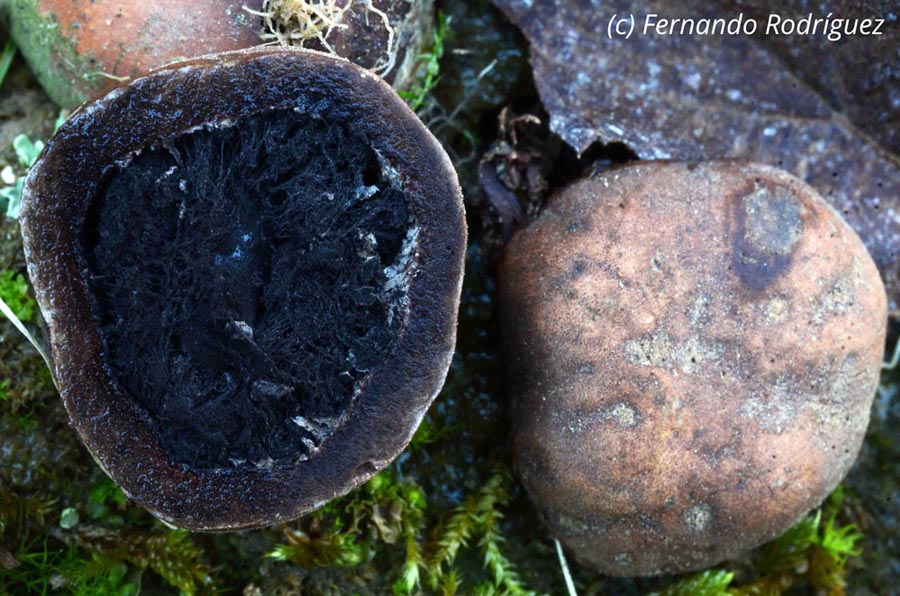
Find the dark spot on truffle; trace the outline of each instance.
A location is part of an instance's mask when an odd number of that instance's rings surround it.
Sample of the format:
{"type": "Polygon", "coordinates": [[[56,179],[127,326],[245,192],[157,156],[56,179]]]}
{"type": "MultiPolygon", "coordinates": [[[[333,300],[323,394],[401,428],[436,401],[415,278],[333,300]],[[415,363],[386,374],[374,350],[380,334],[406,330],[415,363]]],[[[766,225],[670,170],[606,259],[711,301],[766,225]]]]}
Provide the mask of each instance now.
{"type": "Polygon", "coordinates": [[[741,192],[736,195],[732,207],[734,226],[732,234],[732,265],[742,284],[752,291],[760,291],[768,286],[788,269],[792,261],[794,246],[803,234],[803,206],[789,187],[768,183],[759,182],[748,192],[741,192]]]}
{"type": "Polygon", "coordinates": [[[595,373],[595,369],[593,364],[589,363],[582,362],[577,365],[577,372],[581,374],[585,374],[590,375],[595,373]]]}
{"type": "Polygon", "coordinates": [[[571,268],[571,275],[573,279],[579,277],[586,271],[587,267],[587,263],[583,260],[579,259],[574,262],[571,268]]]}

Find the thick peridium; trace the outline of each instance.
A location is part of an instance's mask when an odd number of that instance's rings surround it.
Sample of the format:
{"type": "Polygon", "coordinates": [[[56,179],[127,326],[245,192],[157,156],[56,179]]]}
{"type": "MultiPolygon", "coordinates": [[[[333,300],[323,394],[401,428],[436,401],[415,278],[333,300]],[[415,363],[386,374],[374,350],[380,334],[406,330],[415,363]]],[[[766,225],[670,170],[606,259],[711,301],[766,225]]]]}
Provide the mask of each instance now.
{"type": "Polygon", "coordinates": [[[332,432],[370,374],[390,354],[406,315],[410,245],[415,235],[403,190],[387,177],[377,154],[343,124],[284,109],[200,128],[162,146],[145,149],[110,178],[92,205],[84,240],[108,358],[118,383],[146,412],[172,462],[193,469],[289,464],[309,457],[332,432]]]}

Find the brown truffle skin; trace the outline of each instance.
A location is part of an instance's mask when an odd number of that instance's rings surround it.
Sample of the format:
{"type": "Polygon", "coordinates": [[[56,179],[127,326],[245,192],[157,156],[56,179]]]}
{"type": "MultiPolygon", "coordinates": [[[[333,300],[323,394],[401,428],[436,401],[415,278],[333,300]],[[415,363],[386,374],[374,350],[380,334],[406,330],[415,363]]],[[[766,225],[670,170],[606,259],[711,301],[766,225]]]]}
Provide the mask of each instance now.
{"type": "Polygon", "coordinates": [[[502,263],[500,291],[508,389],[513,402],[514,451],[519,476],[551,532],[582,562],[612,576],[643,576],[699,569],[733,557],[778,536],[833,489],[850,468],[862,442],[879,374],[886,323],[886,295],[877,270],[858,237],[810,187],[780,169],[736,162],[635,164],[581,180],[552,198],[544,212],[509,244],[502,263]]]}
{"type": "Polygon", "coordinates": [[[404,449],[444,381],[454,349],[466,237],[461,191],[449,158],[426,128],[382,79],[344,60],[305,50],[257,48],[194,59],[164,68],[75,111],[52,138],[26,179],[20,220],[29,275],[46,324],[55,380],[73,425],[96,460],[129,497],[169,524],[195,530],[234,530],[292,520],[351,490],[385,467],[404,449]],[[111,370],[97,318],[95,297],[91,294],[82,239],[88,226],[90,205],[112,171],[145,148],[163,144],[197,128],[279,109],[298,109],[315,117],[338,118],[369,144],[407,193],[409,213],[418,232],[411,250],[407,313],[400,336],[389,355],[367,376],[364,386],[344,413],[341,423],[309,459],[288,466],[194,470],[171,462],[143,411],[125,392],[111,370]]]}

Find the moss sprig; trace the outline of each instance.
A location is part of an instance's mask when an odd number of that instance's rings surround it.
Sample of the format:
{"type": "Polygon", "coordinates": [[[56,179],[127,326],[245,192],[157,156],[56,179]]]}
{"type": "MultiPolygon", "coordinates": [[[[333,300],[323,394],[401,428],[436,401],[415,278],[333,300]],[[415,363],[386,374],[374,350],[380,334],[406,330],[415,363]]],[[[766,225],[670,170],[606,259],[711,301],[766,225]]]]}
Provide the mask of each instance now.
{"type": "Polygon", "coordinates": [[[420,546],[421,534],[427,504],[422,489],[409,478],[401,479],[394,469],[388,469],[375,476],[354,493],[330,503],[310,516],[284,529],[284,541],[267,553],[267,557],[280,561],[291,562],[307,569],[327,567],[354,567],[370,562],[380,550],[389,556],[391,546],[403,546],[403,553],[392,588],[396,594],[413,594],[421,584],[420,571],[425,565],[420,546]]]}
{"type": "Polygon", "coordinates": [[[412,85],[410,90],[399,91],[399,95],[406,100],[413,111],[420,110],[431,92],[438,84],[440,77],[440,61],[444,54],[445,42],[449,32],[450,20],[444,12],[438,10],[437,21],[429,49],[418,56],[423,63],[420,76],[412,85]]]}
{"type": "Polygon", "coordinates": [[[438,529],[437,536],[432,543],[428,560],[428,585],[439,594],[455,593],[460,586],[459,576],[453,566],[460,549],[468,548],[473,537],[478,537],[477,545],[481,552],[484,568],[490,573],[490,580],[481,580],[475,587],[476,593],[501,593],[519,595],[534,594],[524,587],[514,564],[504,555],[502,546],[505,541],[500,529],[500,522],[504,516],[500,509],[508,504],[512,482],[511,474],[505,467],[497,466],[484,485],[466,497],[444,523],[438,529]]]}
{"type": "MultiPolygon", "coordinates": [[[[117,564],[127,564],[142,572],[149,569],[156,573],[168,584],[177,589],[180,594],[189,596],[214,587],[211,567],[204,561],[202,549],[196,545],[188,532],[182,530],[148,531],[135,530],[118,531],[97,526],[81,525],[71,531],[54,531],[53,536],[71,546],[76,546],[90,554],[92,564],[111,567],[117,564]]],[[[79,578],[78,569],[70,566],[70,577],[79,578]]],[[[89,578],[95,575],[84,570],[84,575],[89,578]]]]}
{"type": "Polygon", "coordinates": [[[13,542],[43,526],[54,505],[54,500],[47,497],[31,495],[22,495],[15,491],[0,484],[0,538],[7,542],[13,542]]]}
{"type": "Polygon", "coordinates": [[[679,580],[670,585],[660,592],[660,596],[725,596],[731,593],[727,590],[734,578],[734,572],[721,569],[709,569],[686,577],[679,580]]]}
{"type": "Polygon", "coordinates": [[[844,595],[848,562],[853,558],[861,555],[860,540],[863,536],[854,524],[839,525],[837,521],[844,497],[843,487],[839,486],[819,509],[805,516],[779,538],[757,550],[750,561],[754,575],[743,581],[734,581],[739,573],[725,569],[711,569],[681,577],[660,592],[660,596],[740,596],[779,595],[801,586],[806,586],[819,593],[837,596],[844,595]]]}

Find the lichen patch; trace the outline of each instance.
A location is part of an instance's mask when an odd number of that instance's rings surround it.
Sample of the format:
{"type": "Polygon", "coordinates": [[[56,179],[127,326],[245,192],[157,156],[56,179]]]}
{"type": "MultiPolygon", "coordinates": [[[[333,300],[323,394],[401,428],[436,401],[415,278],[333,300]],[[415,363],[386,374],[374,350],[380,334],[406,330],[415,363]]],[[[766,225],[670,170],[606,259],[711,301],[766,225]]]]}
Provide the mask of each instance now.
{"type": "Polygon", "coordinates": [[[610,418],[623,427],[630,428],[635,426],[639,420],[639,415],[630,405],[624,402],[619,402],[609,409],[608,414],[610,418]]]}
{"type": "Polygon", "coordinates": [[[697,372],[702,364],[714,361],[720,358],[724,352],[723,344],[703,341],[698,335],[694,335],[679,343],[674,343],[665,330],[659,328],[652,335],[625,341],[624,350],[629,362],[635,365],[681,371],[686,374],[691,374],[697,372]]]}
{"type": "Polygon", "coordinates": [[[712,508],[707,503],[698,503],[685,510],[682,517],[684,523],[691,532],[698,533],[704,533],[709,527],[713,518],[712,508]]]}
{"type": "Polygon", "coordinates": [[[788,319],[790,312],[790,306],[788,301],[784,296],[776,295],[767,300],[763,308],[764,315],[766,324],[771,325],[777,325],[783,323],[788,319]]]}
{"type": "Polygon", "coordinates": [[[834,278],[819,298],[813,315],[813,319],[816,323],[821,324],[827,316],[834,314],[843,315],[849,312],[854,305],[855,299],[855,291],[854,284],[848,276],[844,275],[839,275],[834,278]]]}

